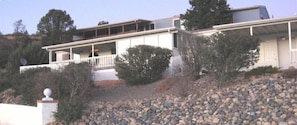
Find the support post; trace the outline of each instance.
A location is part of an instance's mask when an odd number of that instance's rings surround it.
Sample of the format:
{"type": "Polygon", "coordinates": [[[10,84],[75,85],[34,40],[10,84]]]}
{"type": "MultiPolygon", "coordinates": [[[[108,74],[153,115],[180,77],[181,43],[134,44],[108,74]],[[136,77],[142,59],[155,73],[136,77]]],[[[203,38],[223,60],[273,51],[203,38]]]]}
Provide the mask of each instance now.
{"type": "Polygon", "coordinates": [[[72,48],[70,48],[70,60],[73,60],[73,55],[72,48]]]}
{"type": "Polygon", "coordinates": [[[289,51],[290,61],[291,66],[293,62],[292,55],[292,43],[291,30],[291,23],[289,20],[288,25],[288,33],[289,47],[289,51]]]}
{"type": "Polygon", "coordinates": [[[49,64],[52,63],[52,51],[50,49],[49,54],[49,64]]]}
{"type": "Polygon", "coordinates": [[[94,64],[94,55],[95,57],[94,52],[94,44],[92,44],[92,50],[91,54],[92,54],[91,61],[92,67],[94,64]]]}
{"type": "Polygon", "coordinates": [[[253,27],[250,27],[250,36],[253,36],[253,27]]]}

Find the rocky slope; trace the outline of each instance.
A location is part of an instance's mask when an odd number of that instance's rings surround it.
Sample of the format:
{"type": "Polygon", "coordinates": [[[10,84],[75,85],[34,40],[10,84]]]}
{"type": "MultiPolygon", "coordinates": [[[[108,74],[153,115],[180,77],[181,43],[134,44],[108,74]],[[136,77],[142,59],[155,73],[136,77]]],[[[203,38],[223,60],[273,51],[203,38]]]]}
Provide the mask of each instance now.
{"type": "Polygon", "coordinates": [[[90,105],[91,108],[87,109],[81,119],[74,124],[84,125],[107,124],[113,125],[142,124],[150,124],[154,125],[165,124],[173,125],[177,124],[181,125],[198,124],[230,124],[239,125],[246,124],[269,125],[297,125],[297,81],[293,79],[288,80],[268,78],[256,81],[258,80],[246,84],[236,85],[218,90],[211,90],[201,95],[193,93],[188,95],[187,97],[181,97],[166,95],[160,97],[154,98],[135,99],[126,101],[111,102],[93,101],[90,105]]]}

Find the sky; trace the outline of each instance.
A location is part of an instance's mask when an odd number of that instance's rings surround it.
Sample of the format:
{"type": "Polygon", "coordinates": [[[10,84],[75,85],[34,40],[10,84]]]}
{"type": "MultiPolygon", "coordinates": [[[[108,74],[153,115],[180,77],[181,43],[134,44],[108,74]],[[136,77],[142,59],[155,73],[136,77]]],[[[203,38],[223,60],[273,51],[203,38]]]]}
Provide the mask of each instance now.
{"type": "MultiPolygon", "coordinates": [[[[13,23],[21,19],[30,35],[36,33],[37,29],[37,25],[42,17],[51,9],[56,9],[65,10],[71,17],[74,21],[74,25],[78,28],[83,28],[95,26],[102,20],[107,21],[110,23],[114,23],[137,19],[144,19],[151,20],[175,16],[176,15],[183,14],[191,7],[188,0],[0,0],[0,32],[3,34],[8,34],[13,32],[14,28],[13,23]]],[[[279,18],[297,15],[297,0],[228,0],[228,3],[231,8],[236,8],[247,7],[257,5],[265,5],[268,11],[270,17],[279,18]]]]}

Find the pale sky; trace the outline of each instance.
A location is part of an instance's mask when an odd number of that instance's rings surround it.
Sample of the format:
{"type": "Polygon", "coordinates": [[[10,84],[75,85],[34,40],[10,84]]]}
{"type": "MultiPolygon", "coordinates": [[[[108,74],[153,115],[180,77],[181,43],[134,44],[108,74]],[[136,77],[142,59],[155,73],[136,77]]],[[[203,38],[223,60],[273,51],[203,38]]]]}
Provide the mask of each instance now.
{"type": "MultiPolygon", "coordinates": [[[[96,26],[98,22],[102,20],[107,21],[110,23],[114,23],[136,19],[145,19],[152,20],[162,18],[171,17],[175,15],[184,14],[190,6],[187,0],[0,0],[0,32],[4,34],[8,34],[13,32],[14,28],[13,23],[21,19],[23,20],[23,23],[30,34],[36,33],[37,29],[37,25],[42,17],[51,9],[56,9],[65,10],[71,17],[74,21],[74,25],[78,28],[83,28],[87,27],[96,26]]],[[[231,8],[236,8],[252,6],[257,5],[265,5],[271,18],[272,14],[274,18],[278,18],[292,16],[296,15],[297,11],[297,0],[227,0],[231,8]]]]}

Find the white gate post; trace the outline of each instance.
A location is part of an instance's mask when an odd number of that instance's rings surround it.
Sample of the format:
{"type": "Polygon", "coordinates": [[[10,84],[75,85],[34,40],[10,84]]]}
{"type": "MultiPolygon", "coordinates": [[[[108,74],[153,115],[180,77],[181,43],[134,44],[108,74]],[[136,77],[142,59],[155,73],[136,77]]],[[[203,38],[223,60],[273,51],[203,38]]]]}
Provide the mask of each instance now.
{"type": "Polygon", "coordinates": [[[45,125],[51,122],[55,121],[54,114],[56,111],[57,113],[57,107],[58,101],[53,99],[53,98],[50,97],[51,93],[51,90],[49,88],[45,88],[43,92],[45,96],[45,97],[41,99],[43,100],[37,100],[37,105],[38,113],[40,116],[40,122],[38,122],[42,125],[45,125]]]}

